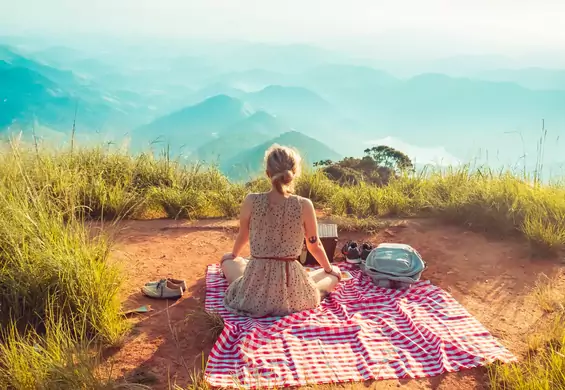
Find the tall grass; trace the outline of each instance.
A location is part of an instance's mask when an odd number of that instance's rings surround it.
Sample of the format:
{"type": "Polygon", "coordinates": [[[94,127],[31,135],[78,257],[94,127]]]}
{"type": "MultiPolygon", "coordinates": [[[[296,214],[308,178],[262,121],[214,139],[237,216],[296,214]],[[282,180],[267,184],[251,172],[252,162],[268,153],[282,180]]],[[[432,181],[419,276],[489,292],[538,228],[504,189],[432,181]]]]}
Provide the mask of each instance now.
{"type": "MultiPolygon", "coordinates": [[[[82,204],[81,182],[73,180],[61,166],[59,161],[15,148],[4,150],[0,158],[0,343],[0,387],[9,389],[102,388],[96,386],[102,382],[95,371],[87,372],[85,362],[90,359],[89,352],[83,346],[91,343],[100,347],[119,342],[129,327],[120,314],[120,304],[118,297],[121,281],[120,269],[108,261],[110,243],[105,236],[92,237],[83,219],[86,207],[82,204]]],[[[100,195],[109,196],[103,190],[100,195]]]]}
{"type": "MultiPolygon", "coordinates": [[[[0,196],[0,324],[4,328],[13,323],[20,329],[26,328],[41,329],[44,325],[48,303],[52,304],[52,315],[63,320],[68,324],[81,320],[87,334],[95,334],[105,342],[115,343],[125,331],[123,323],[118,317],[119,305],[116,296],[121,280],[118,268],[107,262],[110,247],[107,238],[101,235],[92,239],[84,221],[73,214],[73,210],[81,210],[80,205],[71,201],[60,207],[65,200],[56,198],[48,186],[38,187],[27,169],[35,166],[27,166],[16,150],[13,155],[3,157],[0,196]]],[[[66,189],[68,195],[72,193],[72,185],[66,189]]]]}
{"type": "MultiPolygon", "coordinates": [[[[32,330],[22,333],[11,326],[3,332],[4,342],[0,344],[0,389],[10,389],[75,390],[85,390],[150,389],[142,385],[113,381],[111,369],[102,370],[100,357],[102,353],[101,345],[73,335],[77,330],[77,323],[70,325],[64,320],[48,313],[46,317],[45,328],[40,332],[32,330]]],[[[52,304],[51,308],[57,312],[57,307],[52,304]]]]}
{"type": "Polygon", "coordinates": [[[519,362],[507,365],[495,364],[489,367],[490,386],[493,390],[530,389],[534,390],[565,389],[565,292],[564,287],[565,281],[563,272],[559,272],[550,278],[544,274],[540,274],[530,297],[546,314],[546,318],[553,319],[537,327],[527,340],[529,348],[527,352],[519,362]]]}
{"type": "Polygon", "coordinates": [[[340,215],[354,215],[359,217],[378,216],[435,216],[447,221],[493,232],[507,234],[520,233],[528,240],[536,251],[555,251],[565,247],[565,187],[533,184],[508,173],[496,173],[478,170],[472,171],[465,166],[445,172],[433,172],[424,176],[407,176],[393,180],[387,187],[377,187],[362,185],[336,190],[329,203],[332,213],[340,215]]]}
{"type": "MultiPolygon", "coordinates": [[[[3,169],[3,181],[22,182],[21,171],[25,172],[29,187],[51,198],[59,210],[87,218],[99,218],[111,220],[118,218],[137,218],[147,214],[171,218],[236,217],[239,211],[239,204],[247,192],[263,191],[269,188],[268,182],[262,179],[243,185],[229,182],[217,169],[198,165],[186,166],[169,159],[157,159],[149,155],[132,156],[118,152],[109,152],[102,148],[66,150],[55,152],[21,148],[4,153],[0,162],[9,169],[3,169]]],[[[327,209],[334,215],[362,217],[381,217],[433,215],[455,223],[502,233],[522,233],[536,249],[555,251],[565,245],[565,185],[542,186],[536,178],[528,182],[527,176],[462,166],[442,171],[431,171],[417,175],[405,175],[382,187],[364,184],[353,186],[340,186],[317,171],[306,171],[296,183],[296,192],[313,200],[317,207],[327,209]]]]}
{"type": "Polygon", "coordinates": [[[497,364],[489,368],[490,386],[493,390],[542,390],[565,389],[565,328],[563,324],[565,318],[561,314],[556,319],[552,326],[536,339],[531,342],[532,346],[530,352],[525,356],[521,362],[507,365],[497,364]]]}

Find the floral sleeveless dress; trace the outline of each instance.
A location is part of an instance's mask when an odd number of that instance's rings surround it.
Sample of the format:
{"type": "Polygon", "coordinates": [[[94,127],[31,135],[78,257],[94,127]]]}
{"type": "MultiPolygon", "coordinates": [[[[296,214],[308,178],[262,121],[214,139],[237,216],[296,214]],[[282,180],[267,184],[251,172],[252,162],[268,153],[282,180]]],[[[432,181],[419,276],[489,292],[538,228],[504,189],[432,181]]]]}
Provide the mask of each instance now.
{"type": "Polygon", "coordinates": [[[320,303],[320,293],[314,282],[303,267],[298,261],[284,261],[271,258],[298,258],[303,248],[304,232],[302,217],[302,205],[304,198],[292,195],[276,206],[270,206],[267,193],[253,194],[253,204],[250,225],[250,240],[251,258],[247,265],[243,275],[229,286],[224,299],[224,303],[227,309],[236,314],[250,317],[281,316],[317,307],[320,303]]]}

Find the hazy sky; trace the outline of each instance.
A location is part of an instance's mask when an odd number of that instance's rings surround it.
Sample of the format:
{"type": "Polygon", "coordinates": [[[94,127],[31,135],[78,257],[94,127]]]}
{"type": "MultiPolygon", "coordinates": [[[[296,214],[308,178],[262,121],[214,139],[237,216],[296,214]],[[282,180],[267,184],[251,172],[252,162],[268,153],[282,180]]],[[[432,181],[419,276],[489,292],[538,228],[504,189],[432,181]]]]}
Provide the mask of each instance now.
{"type": "Polygon", "coordinates": [[[74,33],[85,32],[173,37],[203,37],[219,39],[232,38],[258,41],[348,43],[368,44],[378,41],[391,46],[400,45],[423,49],[436,47],[472,51],[509,51],[565,49],[565,0],[320,0],[74,0],[0,0],[0,28],[3,33],[18,33],[26,31],[74,33]]]}

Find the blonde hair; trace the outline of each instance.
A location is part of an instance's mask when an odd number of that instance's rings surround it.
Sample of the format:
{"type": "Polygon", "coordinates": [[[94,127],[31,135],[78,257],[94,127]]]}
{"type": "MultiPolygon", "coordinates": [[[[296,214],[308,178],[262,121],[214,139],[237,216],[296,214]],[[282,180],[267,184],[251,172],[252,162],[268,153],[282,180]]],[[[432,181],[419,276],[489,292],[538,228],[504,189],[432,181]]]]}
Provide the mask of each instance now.
{"type": "Polygon", "coordinates": [[[265,165],[267,173],[270,178],[273,185],[278,192],[283,195],[286,195],[294,191],[294,179],[300,176],[301,158],[298,152],[291,148],[274,144],[265,152],[265,165]]]}

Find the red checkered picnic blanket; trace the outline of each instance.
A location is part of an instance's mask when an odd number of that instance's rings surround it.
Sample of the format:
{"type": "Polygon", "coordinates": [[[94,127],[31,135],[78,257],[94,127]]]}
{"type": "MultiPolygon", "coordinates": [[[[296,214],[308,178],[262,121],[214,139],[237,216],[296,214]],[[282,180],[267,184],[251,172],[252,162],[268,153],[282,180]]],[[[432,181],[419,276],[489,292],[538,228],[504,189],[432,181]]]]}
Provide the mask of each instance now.
{"type": "Polygon", "coordinates": [[[515,361],[515,357],[507,350],[472,316],[448,293],[424,280],[403,291],[375,287],[369,278],[353,268],[341,267],[349,270],[354,278],[348,281],[343,281],[318,308],[282,317],[251,319],[232,314],[224,308],[223,299],[227,284],[217,265],[210,265],[207,274],[206,310],[218,312],[224,318],[225,328],[210,353],[206,371],[206,379],[211,385],[221,387],[279,387],[384,379],[428,377],[478,366],[497,360],[505,362],[515,361]]]}

